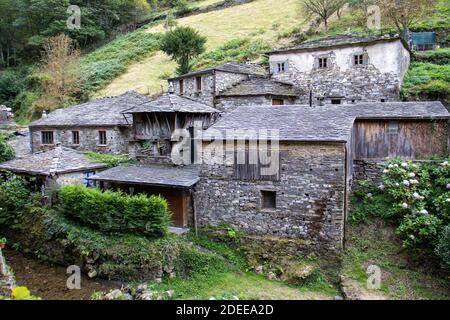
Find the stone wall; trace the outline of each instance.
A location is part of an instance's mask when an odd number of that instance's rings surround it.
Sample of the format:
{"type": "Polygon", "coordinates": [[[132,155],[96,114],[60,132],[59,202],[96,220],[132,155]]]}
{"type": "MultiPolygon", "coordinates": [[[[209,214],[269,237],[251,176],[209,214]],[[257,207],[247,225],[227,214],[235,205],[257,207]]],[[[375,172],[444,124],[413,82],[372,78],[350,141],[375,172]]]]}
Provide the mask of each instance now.
{"type": "MultiPolygon", "coordinates": [[[[216,99],[216,108],[221,111],[228,112],[232,111],[238,107],[248,105],[272,105],[272,97],[268,95],[266,96],[262,95],[260,96],[242,96],[230,97],[224,96],[216,99]]],[[[284,98],[285,105],[301,104],[305,102],[294,98],[284,98]]]]}
{"type": "Polygon", "coordinates": [[[320,143],[282,143],[280,147],[280,181],[245,181],[233,179],[233,166],[221,164],[204,164],[202,168],[201,179],[196,188],[196,202],[198,222],[202,226],[216,226],[222,224],[228,224],[239,230],[244,231],[252,235],[266,235],[285,238],[301,239],[318,242],[322,246],[338,249],[342,247],[343,237],[345,189],[345,145],[338,143],[332,144],[320,143]],[[262,209],[262,191],[276,191],[276,209],[262,209]]]}
{"type": "Polygon", "coordinates": [[[376,185],[380,185],[382,182],[383,168],[384,170],[385,162],[383,161],[372,161],[358,160],[354,160],[353,165],[353,171],[352,186],[355,187],[358,181],[363,181],[367,180],[376,185]]]}
{"type": "Polygon", "coordinates": [[[313,104],[331,103],[331,98],[341,98],[343,103],[394,101],[399,100],[401,82],[410,64],[410,54],[399,42],[382,43],[365,47],[348,47],[329,50],[306,52],[281,53],[273,54],[270,58],[273,73],[276,62],[285,62],[287,66],[287,72],[279,73],[274,73],[273,78],[282,81],[292,83],[306,92],[313,91],[313,104]],[[367,62],[363,65],[354,65],[353,59],[356,54],[364,55],[367,62]],[[329,66],[324,69],[318,69],[318,57],[327,57],[329,66]]]}
{"type": "Polygon", "coordinates": [[[214,80],[214,75],[212,72],[207,74],[203,74],[196,76],[186,77],[182,78],[184,85],[184,90],[181,94],[180,85],[180,79],[172,81],[173,86],[175,94],[184,96],[206,104],[210,106],[214,106],[214,95],[215,91],[214,80]],[[197,88],[197,77],[202,77],[202,88],[200,92],[197,88]]]}
{"type": "Polygon", "coordinates": [[[2,250],[0,247],[0,297],[10,297],[11,291],[16,285],[14,275],[11,269],[7,266],[6,261],[3,255],[2,250]]]}
{"type": "Polygon", "coordinates": [[[60,144],[63,146],[78,150],[99,152],[100,153],[123,154],[128,154],[128,142],[131,136],[131,131],[129,128],[107,127],[85,127],[81,128],[77,127],[72,127],[58,128],[46,127],[44,128],[30,128],[30,135],[33,152],[44,151],[54,148],[54,145],[42,145],[42,131],[54,131],[54,144],[60,144]],[[107,133],[107,144],[103,146],[99,144],[99,130],[105,130],[107,133]],[[73,144],[72,137],[72,131],[79,131],[80,144],[78,145],[73,144]]]}

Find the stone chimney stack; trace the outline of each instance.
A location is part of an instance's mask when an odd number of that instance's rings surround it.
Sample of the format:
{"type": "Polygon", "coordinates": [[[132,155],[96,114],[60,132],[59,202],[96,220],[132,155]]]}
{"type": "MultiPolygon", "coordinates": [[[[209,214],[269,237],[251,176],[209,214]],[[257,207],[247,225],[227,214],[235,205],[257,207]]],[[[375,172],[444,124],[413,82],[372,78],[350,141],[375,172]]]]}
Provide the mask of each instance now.
{"type": "Polygon", "coordinates": [[[46,118],[47,116],[47,112],[48,111],[44,110],[42,112],[42,118],[46,118]]]}
{"type": "Polygon", "coordinates": [[[170,94],[174,94],[174,86],[172,80],[169,84],[168,93],[170,94]]]}

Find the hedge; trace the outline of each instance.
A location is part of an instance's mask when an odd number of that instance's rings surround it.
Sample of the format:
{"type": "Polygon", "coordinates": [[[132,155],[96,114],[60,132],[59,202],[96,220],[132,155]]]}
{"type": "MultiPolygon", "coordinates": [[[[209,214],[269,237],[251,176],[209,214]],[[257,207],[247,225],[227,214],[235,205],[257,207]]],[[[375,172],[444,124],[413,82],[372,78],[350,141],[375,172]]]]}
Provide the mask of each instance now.
{"type": "Polygon", "coordinates": [[[104,232],[110,232],[131,233],[143,235],[147,237],[164,237],[167,233],[170,217],[167,201],[159,196],[147,196],[142,194],[133,196],[127,195],[121,192],[103,191],[96,189],[78,185],[74,186],[65,186],[60,189],[58,193],[58,201],[59,211],[67,217],[79,221],[84,224],[104,232]]]}

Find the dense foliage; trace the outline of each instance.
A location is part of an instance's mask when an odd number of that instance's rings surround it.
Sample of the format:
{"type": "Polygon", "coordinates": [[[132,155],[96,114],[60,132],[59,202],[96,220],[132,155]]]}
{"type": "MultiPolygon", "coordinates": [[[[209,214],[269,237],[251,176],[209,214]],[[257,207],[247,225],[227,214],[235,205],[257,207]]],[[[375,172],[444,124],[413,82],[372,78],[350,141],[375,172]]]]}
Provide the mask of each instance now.
{"type": "Polygon", "coordinates": [[[366,220],[370,216],[380,217],[397,224],[397,233],[403,241],[404,248],[428,251],[434,250],[444,261],[448,260],[445,255],[448,249],[448,227],[450,223],[450,161],[428,162],[420,164],[398,160],[391,160],[383,171],[383,184],[375,187],[366,181],[361,182],[355,191],[352,203],[351,219],[355,222],[366,220]]]}
{"type": "Polygon", "coordinates": [[[139,234],[149,237],[162,237],[166,235],[169,223],[169,212],[166,200],[158,196],[152,196],[140,195],[132,196],[124,194],[120,192],[106,191],[80,186],[62,186],[58,193],[59,211],[67,217],[104,232],[119,232],[139,234]]]}
{"type": "Polygon", "coordinates": [[[15,151],[7,142],[5,138],[1,135],[0,136],[0,163],[14,159],[15,155],[15,151]]]}
{"type": "Polygon", "coordinates": [[[190,27],[178,27],[173,30],[166,33],[162,39],[161,44],[161,50],[168,54],[172,59],[178,63],[177,73],[180,75],[190,72],[192,69],[192,60],[205,51],[205,44],[207,40],[206,37],[201,36],[198,31],[190,27]]]}
{"type": "Polygon", "coordinates": [[[120,165],[129,164],[132,162],[128,155],[122,155],[102,154],[90,151],[86,152],[85,153],[85,154],[92,163],[100,163],[105,164],[109,167],[115,167],[120,165]]]}

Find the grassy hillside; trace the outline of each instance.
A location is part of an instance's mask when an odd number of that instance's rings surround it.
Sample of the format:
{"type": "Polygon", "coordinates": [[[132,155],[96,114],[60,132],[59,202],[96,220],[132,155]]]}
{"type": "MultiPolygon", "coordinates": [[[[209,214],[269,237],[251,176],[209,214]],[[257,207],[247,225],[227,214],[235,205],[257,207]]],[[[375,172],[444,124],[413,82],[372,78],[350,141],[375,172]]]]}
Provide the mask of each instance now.
{"type": "MultiPolygon", "coordinates": [[[[219,48],[233,40],[251,37],[253,42],[275,44],[280,35],[289,31],[296,27],[302,27],[305,21],[301,13],[299,0],[285,0],[282,6],[274,6],[274,0],[257,0],[253,2],[225,9],[178,19],[179,24],[193,27],[208,38],[207,47],[208,51],[219,48]]],[[[159,51],[153,53],[137,63],[131,64],[127,71],[113,81],[104,89],[100,91],[97,95],[114,95],[122,93],[130,89],[134,89],[143,93],[156,93],[161,91],[161,86],[167,86],[164,78],[172,74],[176,66],[166,55],[159,51]]],[[[163,24],[147,28],[147,32],[152,34],[164,31],[163,24]]]]}

